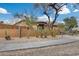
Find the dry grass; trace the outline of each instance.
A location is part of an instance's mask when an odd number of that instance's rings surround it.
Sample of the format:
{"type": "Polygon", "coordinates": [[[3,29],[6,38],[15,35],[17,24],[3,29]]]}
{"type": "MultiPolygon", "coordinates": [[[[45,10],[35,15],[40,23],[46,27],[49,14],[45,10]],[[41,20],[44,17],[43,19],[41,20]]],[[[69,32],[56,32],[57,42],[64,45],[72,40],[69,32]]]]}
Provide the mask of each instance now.
{"type": "Polygon", "coordinates": [[[36,37],[47,36],[45,37],[50,36],[54,37],[59,34],[59,31],[57,30],[52,30],[46,29],[44,30],[40,31],[42,32],[32,30],[28,31],[28,36],[31,37],[36,37]]]}

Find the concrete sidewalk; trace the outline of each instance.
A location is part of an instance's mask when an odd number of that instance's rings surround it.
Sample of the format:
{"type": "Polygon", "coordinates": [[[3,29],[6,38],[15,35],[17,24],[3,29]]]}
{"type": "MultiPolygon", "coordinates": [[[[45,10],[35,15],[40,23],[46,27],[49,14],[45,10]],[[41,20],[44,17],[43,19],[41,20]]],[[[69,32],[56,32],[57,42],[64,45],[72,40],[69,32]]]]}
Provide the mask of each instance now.
{"type": "Polygon", "coordinates": [[[23,49],[36,48],[48,46],[53,45],[59,45],[72,42],[78,41],[79,39],[75,37],[69,36],[68,37],[64,37],[57,40],[48,40],[36,42],[22,42],[18,43],[20,42],[15,43],[11,43],[7,41],[7,42],[0,43],[0,51],[6,51],[19,49],[23,49]]]}

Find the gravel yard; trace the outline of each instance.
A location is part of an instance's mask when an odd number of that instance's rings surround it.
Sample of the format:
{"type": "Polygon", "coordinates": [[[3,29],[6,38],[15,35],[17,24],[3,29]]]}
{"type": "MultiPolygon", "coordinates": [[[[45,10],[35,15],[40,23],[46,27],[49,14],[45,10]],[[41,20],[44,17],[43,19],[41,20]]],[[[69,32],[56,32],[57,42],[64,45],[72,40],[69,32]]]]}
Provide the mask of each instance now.
{"type": "Polygon", "coordinates": [[[5,56],[65,56],[63,55],[67,56],[71,55],[69,56],[75,55],[79,55],[79,41],[77,42],[75,42],[67,44],[54,46],[45,47],[41,48],[29,49],[24,49],[20,50],[10,51],[0,52],[0,55],[5,56]]]}

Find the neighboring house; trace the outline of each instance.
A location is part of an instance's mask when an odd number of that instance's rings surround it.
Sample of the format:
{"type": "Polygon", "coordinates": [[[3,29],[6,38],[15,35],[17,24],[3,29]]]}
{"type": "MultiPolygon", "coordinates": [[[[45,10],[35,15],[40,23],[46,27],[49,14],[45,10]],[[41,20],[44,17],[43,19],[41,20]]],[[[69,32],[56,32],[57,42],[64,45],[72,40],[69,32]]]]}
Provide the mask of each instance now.
{"type": "Polygon", "coordinates": [[[0,24],[0,37],[5,37],[7,35],[11,35],[12,37],[17,36],[16,31],[17,26],[9,25],[1,23],[0,24]]]}
{"type": "MultiPolygon", "coordinates": [[[[38,28],[39,28],[43,29],[48,28],[48,23],[46,22],[41,21],[37,21],[33,24],[32,25],[32,30],[35,29],[33,30],[38,30],[38,28]]],[[[26,20],[22,20],[18,22],[13,25],[22,26],[24,26],[28,28],[29,28],[29,25],[26,24],[26,20]]],[[[53,25],[53,29],[58,29],[57,23],[56,23],[53,25]]]]}
{"type": "MultiPolygon", "coordinates": [[[[42,27],[40,28],[44,29],[48,28],[48,23],[46,22],[36,22],[37,26],[37,28],[42,27]]],[[[52,25],[54,26],[50,28],[52,29],[53,28],[57,28],[57,25],[52,25]]]]}
{"type": "Polygon", "coordinates": [[[27,27],[25,26],[16,25],[14,24],[15,25],[5,24],[1,22],[0,25],[0,37],[6,37],[4,36],[8,35],[12,37],[16,37],[25,36],[26,33],[23,32],[27,31],[27,27]],[[21,29],[22,30],[19,29],[20,27],[21,29]]]}
{"type": "MultiPolygon", "coordinates": [[[[39,28],[43,29],[48,28],[48,26],[47,22],[35,22],[32,26],[32,28],[29,27],[29,25],[27,25],[25,20],[22,20],[12,25],[6,24],[5,24],[2,22],[0,22],[0,37],[6,37],[4,36],[8,35],[12,37],[26,37],[28,34],[29,32],[31,34],[34,30],[38,30],[39,28]]],[[[58,29],[57,25],[55,25],[57,24],[53,25],[54,29],[58,29]]]]}

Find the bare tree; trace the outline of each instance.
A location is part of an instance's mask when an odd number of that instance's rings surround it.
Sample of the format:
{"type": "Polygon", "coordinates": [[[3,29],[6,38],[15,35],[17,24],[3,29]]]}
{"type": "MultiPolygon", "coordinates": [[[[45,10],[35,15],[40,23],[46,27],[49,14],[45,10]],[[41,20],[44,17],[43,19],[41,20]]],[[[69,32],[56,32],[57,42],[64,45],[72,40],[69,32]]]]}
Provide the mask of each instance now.
{"type": "Polygon", "coordinates": [[[68,5],[65,3],[50,3],[49,6],[53,8],[51,9],[54,9],[55,13],[55,15],[54,19],[52,23],[52,26],[56,21],[56,20],[59,15],[58,13],[63,10],[61,9],[64,5],[68,5]]]}
{"type": "Polygon", "coordinates": [[[49,9],[50,9],[49,4],[41,3],[36,3],[38,4],[34,4],[35,8],[37,8],[41,10],[42,9],[44,16],[45,14],[48,18],[48,26],[50,30],[50,20],[49,9]]]}
{"type": "MultiPolygon", "coordinates": [[[[43,8],[43,14],[44,14],[48,17],[49,23],[49,29],[51,27],[50,24],[50,16],[48,12],[51,11],[48,9],[52,9],[50,10],[56,13],[54,14],[55,16],[53,22],[52,21],[52,26],[53,28],[53,24],[56,22],[57,18],[59,15],[58,13],[63,10],[60,9],[65,5],[67,5],[67,3],[43,3],[45,4],[40,3],[39,4],[35,4],[35,6],[39,8],[43,8]]],[[[52,14],[53,14],[53,13],[52,12],[52,14]]]]}

